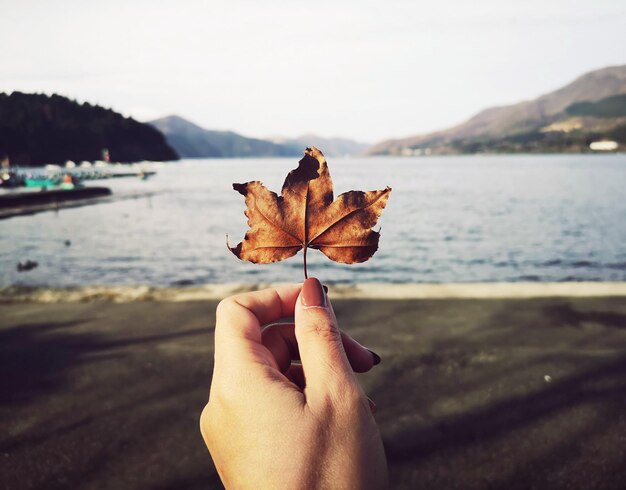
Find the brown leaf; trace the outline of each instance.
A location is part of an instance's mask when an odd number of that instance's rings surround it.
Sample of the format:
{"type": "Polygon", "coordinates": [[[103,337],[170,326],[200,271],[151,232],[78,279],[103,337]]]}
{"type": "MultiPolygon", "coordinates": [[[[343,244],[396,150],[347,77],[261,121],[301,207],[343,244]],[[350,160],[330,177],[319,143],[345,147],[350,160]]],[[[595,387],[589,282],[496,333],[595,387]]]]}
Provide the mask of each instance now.
{"type": "Polygon", "coordinates": [[[357,191],[346,192],[333,201],[333,187],[326,161],[321,151],[313,147],[306,149],[298,167],[287,175],[280,196],[270,191],[257,181],[240,184],[233,184],[233,188],[245,196],[246,214],[250,228],[241,243],[229,249],[239,258],[255,263],[267,263],[279,261],[295,255],[299,250],[304,248],[306,262],[306,247],[318,249],[335,262],[354,263],[367,261],[378,249],[379,233],[370,229],[375,225],[387,202],[391,189],[365,192],[357,191]]]}

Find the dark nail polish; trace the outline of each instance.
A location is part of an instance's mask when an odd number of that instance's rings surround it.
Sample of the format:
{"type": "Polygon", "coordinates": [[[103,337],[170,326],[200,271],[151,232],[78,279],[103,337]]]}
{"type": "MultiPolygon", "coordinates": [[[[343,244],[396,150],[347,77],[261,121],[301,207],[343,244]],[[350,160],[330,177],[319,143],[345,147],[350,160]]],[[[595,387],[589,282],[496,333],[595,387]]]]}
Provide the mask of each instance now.
{"type": "Polygon", "coordinates": [[[325,293],[327,294],[328,292],[328,286],[324,285],[322,285],[323,288],[325,293]]]}
{"type": "Polygon", "coordinates": [[[382,359],[381,358],[378,354],[373,351],[369,349],[367,349],[371,354],[373,358],[373,365],[377,365],[381,363],[382,359]]]}
{"type": "Polygon", "coordinates": [[[301,298],[304,306],[315,307],[326,307],[326,296],[321,284],[317,278],[307,278],[303,284],[301,298]]]}

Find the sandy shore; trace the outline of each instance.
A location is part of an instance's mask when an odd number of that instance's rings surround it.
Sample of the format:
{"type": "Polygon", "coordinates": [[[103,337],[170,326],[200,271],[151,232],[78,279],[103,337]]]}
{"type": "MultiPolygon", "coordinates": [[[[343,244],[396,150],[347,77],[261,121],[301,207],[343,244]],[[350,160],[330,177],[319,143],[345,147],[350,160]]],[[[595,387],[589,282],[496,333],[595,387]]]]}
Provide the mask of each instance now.
{"type": "MultiPolygon", "coordinates": [[[[385,284],[373,283],[342,285],[329,285],[329,291],[333,298],[349,299],[516,299],[558,297],[626,297],[626,282],[569,282],[553,283],[519,282],[517,283],[469,283],[447,284],[385,284]]],[[[230,283],[232,284],[210,284],[188,287],[112,286],[94,286],[70,288],[45,288],[11,287],[0,288],[0,303],[14,303],[21,302],[44,303],[103,301],[109,301],[120,303],[135,301],[163,301],[176,302],[218,300],[237,293],[252,291],[278,285],[269,283],[251,284],[230,283]]]]}
{"type": "MultiPolygon", "coordinates": [[[[330,293],[341,327],[381,355],[384,361],[369,374],[359,376],[368,394],[378,405],[377,416],[385,441],[394,489],[506,488],[626,489],[626,301],[623,284],[578,283],[549,285],[332,286],[330,293]]],[[[198,416],[206,400],[212,365],[214,312],[217,298],[252,286],[231,285],[173,290],[142,288],[83,288],[79,290],[1,290],[0,313],[0,488],[33,489],[79,488],[84,489],[196,489],[221,488],[198,431],[198,416]]]]}

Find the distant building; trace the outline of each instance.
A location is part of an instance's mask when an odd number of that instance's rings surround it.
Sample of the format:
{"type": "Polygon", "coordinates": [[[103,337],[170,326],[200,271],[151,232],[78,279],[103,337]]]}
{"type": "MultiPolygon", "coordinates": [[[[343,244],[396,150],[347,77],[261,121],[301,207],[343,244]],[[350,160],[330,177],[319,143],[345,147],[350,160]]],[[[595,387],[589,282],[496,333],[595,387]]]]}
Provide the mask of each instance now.
{"type": "Polygon", "coordinates": [[[616,150],[619,146],[617,142],[604,140],[605,141],[598,141],[592,142],[589,146],[590,149],[594,151],[612,151],[616,150]]]}
{"type": "Polygon", "coordinates": [[[429,148],[417,148],[403,147],[401,151],[401,155],[404,156],[414,156],[431,155],[433,151],[429,148]]]}

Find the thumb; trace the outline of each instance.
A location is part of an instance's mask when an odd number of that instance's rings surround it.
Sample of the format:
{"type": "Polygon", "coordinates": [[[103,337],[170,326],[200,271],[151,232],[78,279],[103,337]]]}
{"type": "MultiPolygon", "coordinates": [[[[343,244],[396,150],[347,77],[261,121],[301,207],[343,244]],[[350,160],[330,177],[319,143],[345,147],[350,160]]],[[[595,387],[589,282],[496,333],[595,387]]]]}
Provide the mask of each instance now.
{"type": "Polygon", "coordinates": [[[349,385],[353,385],[356,380],[344,349],[336,319],[324,290],[318,279],[314,278],[307,278],[304,283],[295,307],[295,333],[306,382],[307,397],[327,394],[329,392],[344,390],[349,385]]]}

